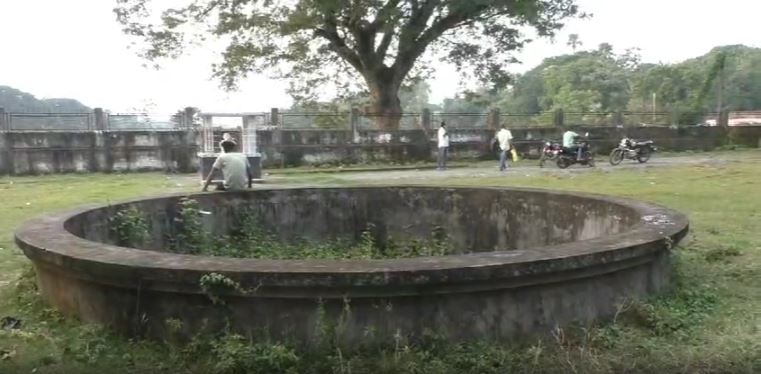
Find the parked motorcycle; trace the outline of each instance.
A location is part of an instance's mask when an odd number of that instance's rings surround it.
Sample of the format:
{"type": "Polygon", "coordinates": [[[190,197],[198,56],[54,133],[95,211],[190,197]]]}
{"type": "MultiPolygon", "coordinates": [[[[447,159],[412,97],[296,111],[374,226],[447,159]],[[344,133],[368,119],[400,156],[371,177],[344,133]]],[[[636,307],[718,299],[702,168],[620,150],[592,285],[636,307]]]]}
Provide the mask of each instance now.
{"type": "Polygon", "coordinates": [[[644,163],[648,161],[653,153],[656,149],[652,140],[640,141],[636,141],[625,136],[619,143],[619,145],[611,151],[609,161],[611,165],[618,165],[625,159],[636,160],[640,163],[644,163]]]}
{"type": "Polygon", "coordinates": [[[543,146],[540,156],[539,163],[540,168],[544,167],[545,162],[549,160],[549,161],[553,161],[557,160],[558,155],[562,152],[562,145],[560,142],[552,141],[546,141],[543,146]]]}
{"type": "Polygon", "coordinates": [[[556,163],[559,168],[564,169],[576,163],[594,168],[595,164],[594,157],[591,151],[588,140],[586,138],[576,143],[581,149],[581,157],[578,158],[577,150],[573,150],[565,148],[561,148],[561,151],[558,155],[556,163]]]}

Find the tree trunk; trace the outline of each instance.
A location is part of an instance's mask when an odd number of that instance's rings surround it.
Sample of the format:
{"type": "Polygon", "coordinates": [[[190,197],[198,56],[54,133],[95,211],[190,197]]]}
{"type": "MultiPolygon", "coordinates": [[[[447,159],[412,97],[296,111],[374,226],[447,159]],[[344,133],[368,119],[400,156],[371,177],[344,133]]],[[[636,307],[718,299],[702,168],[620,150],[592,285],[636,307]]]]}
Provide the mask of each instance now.
{"type": "Polygon", "coordinates": [[[372,97],[371,110],[370,115],[374,117],[375,122],[380,129],[385,131],[398,130],[402,113],[401,104],[398,96],[399,86],[395,84],[386,82],[379,82],[370,86],[370,93],[372,97]]]}

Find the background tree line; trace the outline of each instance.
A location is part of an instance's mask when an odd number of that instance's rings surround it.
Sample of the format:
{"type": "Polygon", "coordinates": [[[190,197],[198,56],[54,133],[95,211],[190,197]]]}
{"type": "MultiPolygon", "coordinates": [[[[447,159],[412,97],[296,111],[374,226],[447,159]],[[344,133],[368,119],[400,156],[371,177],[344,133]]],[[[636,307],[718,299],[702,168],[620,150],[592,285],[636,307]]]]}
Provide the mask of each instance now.
{"type": "Polygon", "coordinates": [[[26,113],[89,113],[91,109],[78,101],[74,99],[66,98],[60,98],[38,99],[33,95],[8,86],[4,86],[0,85],[0,108],[4,108],[7,112],[26,113]]]}
{"type": "Polygon", "coordinates": [[[761,49],[739,45],[716,47],[705,55],[674,64],[662,64],[642,63],[636,50],[628,50],[622,54],[613,54],[611,45],[603,44],[596,49],[545,59],[539,66],[517,77],[512,86],[495,96],[489,104],[509,112],[533,113],[561,108],[573,112],[596,111],[610,112],[623,111],[657,111],[704,112],[717,110],[717,96],[722,85],[722,109],[737,110],[748,110],[761,109],[761,49]]]}
{"type": "MultiPolygon", "coordinates": [[[[705,55],[674,64],[643,63],[636,49],[631,49],[619,54],[614,53],[612,45],[602,44],[596,48],[548,58],[531,70],[513,77],[512,82],[504,89],[495,91],[485,87],[462,93],[436,104],[429,103],[430,87],[425,80],[400,90],[400,100],[405,113],[418,113],[424,108],[446,112],[484,112],[494,107],[504,113],[541,113],[561,108],[567,112],[657,112],[674,111],[687,115],[716,111],[720,86],[722,86],[722,110],[761,110],[761,49],[738,45],[716,47],[705,55]]],[[[293,104],[292,111],[347,111],[353,106],[361,108],[370,101],[369,95],[360,93],[325,102],[301,102],[293,104]]],[[[576,47],[580,45],[577,38],[568,42],[576,47]]]]}

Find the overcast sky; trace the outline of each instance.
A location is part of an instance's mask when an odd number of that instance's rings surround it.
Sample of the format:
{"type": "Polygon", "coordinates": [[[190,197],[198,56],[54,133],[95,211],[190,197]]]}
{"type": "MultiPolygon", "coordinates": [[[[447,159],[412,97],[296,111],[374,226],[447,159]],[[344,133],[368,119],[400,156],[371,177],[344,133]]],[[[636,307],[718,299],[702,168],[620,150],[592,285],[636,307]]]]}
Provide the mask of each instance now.
{"type": "MultiPolygon", "coordinates": [[[[169,113],[186,106],[197,106],[206,111],[266,111],[272,107],[289,107],[290,99],[284,91],[286,84],[259,77],[252,77],[243,82],[239,91],[227,93],[218,88],[218,83],[210,79],[213,56],[202,49],[175,61],[167,62],[160,71],[142,67],[143,61],[127,48],[130,39],[122,34],[112,12],[114,0],[0,0],[0,85],[8,85],[33,94],[39,98],[62,97],[75,98],[92,107],[102,107],[118,113],[146,109],[156,112],[169,113]]],[[[584,44],[582,48],[591,48],[603,42],[612,43],[617,53],[632,47],[639,47],[644,62],[676,62],[703,54],[716,45],[737,44],[761,47],[758,29],[761,0],[724,0],[719,2],[694,0],[577,0],[583,10],[594,14],[594,18],[570,22],[553,43],[548,40],[533,42],[517,56],[525,63],[514,68],[516,72],[530,69],[546,57],[572,52],[566,44],[568,34],[577,33],[584,44]]],[[[431,102],[436,103],[458,91],[458,79],[453,69],[442,65],[432,83],[431,102]]]]}

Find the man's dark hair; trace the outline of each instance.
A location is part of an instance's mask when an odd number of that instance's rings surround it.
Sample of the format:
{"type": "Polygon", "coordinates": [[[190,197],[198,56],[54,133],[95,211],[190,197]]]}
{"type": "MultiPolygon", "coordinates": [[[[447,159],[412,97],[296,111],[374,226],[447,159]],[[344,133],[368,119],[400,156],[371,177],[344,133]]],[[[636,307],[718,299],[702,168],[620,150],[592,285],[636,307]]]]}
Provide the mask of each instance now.
{"type": "Polygon", "coordinates": [[[446,123],[443,121],[442,120],[440,126],[442,127],[446,126],[446,123]]]}
{"type": "Polygon", "coordinates": [[[225,153],[228,153],[234,151],[236,146],[236,143],[232,141],[223,141],[222,143],[221,141],[221,146],[225,153]]]}

